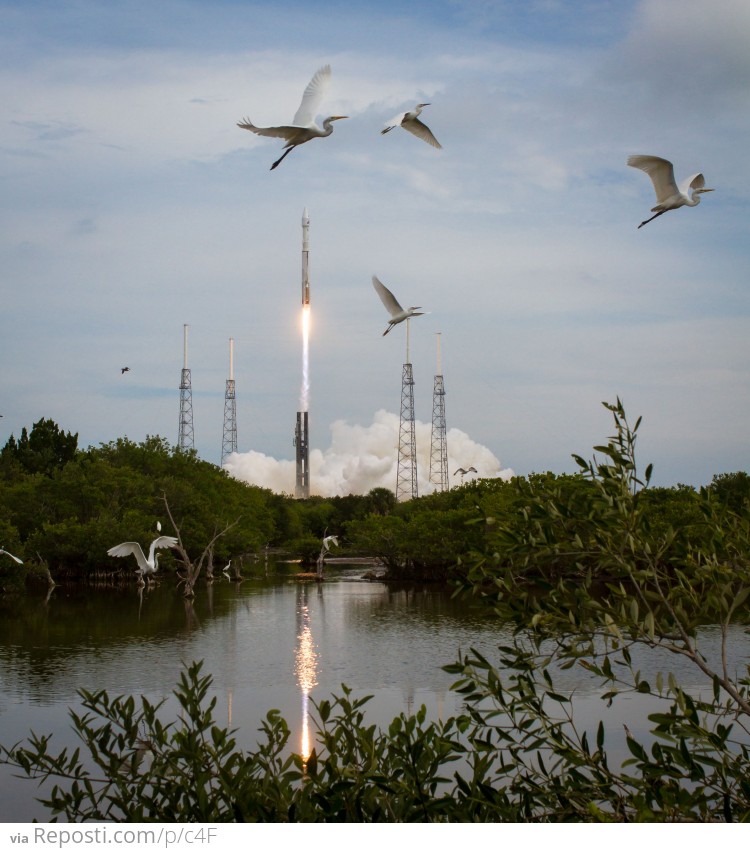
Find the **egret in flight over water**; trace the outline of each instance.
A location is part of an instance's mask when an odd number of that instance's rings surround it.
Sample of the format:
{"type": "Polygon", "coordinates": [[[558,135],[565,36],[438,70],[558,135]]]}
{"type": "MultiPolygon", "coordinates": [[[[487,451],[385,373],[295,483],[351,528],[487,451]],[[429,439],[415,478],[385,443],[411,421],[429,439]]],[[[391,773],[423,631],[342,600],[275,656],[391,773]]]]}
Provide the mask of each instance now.
{"type": "Polygon", "coordinates": [[[381,131],[382,135],[399,126],[436,148],[441,149],[442,147],[433,134],[427,125],[420,121],[418,117],[425,106],[429,106],[429,103],[420,103],[413,110],[398,114],[389,121],[381,131]]]}
{"type": "Polygon", "coordinates": [[[639,229],[665,212],[684,206],[696,206],[700,201],[700,194],[714,190],[710,188],[705,188],[705,181],[702,173],[695,174],[687,178],[678,186],[675,180],[673,166],[670,161],[656,156],[644,155],[632,155],[626,160],[629,166],[642,170],[651,178],[656,194],[657,204],[651,211],[657,213],[637,226],[639,229]]]}
{"type": "Polygon", "coordinates": [[[388,326],[382,335],[384,336],[397,324],[414,316],[425,314],[417,311],[421,309],[419,306],[413,306],[406,309],[402,308],[391,292],[385,287],[377,277],[373,275],[372,280],[373,285],[381,300],[391,316],[388,323],[388,326]]]}
{"type": "Polygon", "coordinates": [[[323,549],[327,554],[330,550],[331,545],[339,545],[338,537],[335,535],[329,535],[323,537],[323,549]]]}
{"type": "Polygon", "coordinates": [[[169,548],[178,545],[178,539],[171,536],[160,536],[153,540],[150,546],[148,558],[146,558],[139,543],[130,541],[122,543],[108,550],[107,554],[114,557],[126,557],[134,554],[138,567],[138,572],[141,579],[146,575],[154,573],[158,567],[158,558],[157,549],[169,548]]]}
{"type": "Polygon", "coordinates": [[[328,137],[333,131],[332,122],[347,118],[348,116],[330,116],[324,119],[322,129],[314,122],[318,109],[330,82],[331,70],[329,65],[325,65],[317,71],[305,89],[301,103],[290,125],[263,128],[253,125],[249,118],[245,118],[238,126],[259,135],[286,139],[285,151],[280,158],[272,164],[271,170],[275,169],[294,148],[314,138],[328,137]]]}

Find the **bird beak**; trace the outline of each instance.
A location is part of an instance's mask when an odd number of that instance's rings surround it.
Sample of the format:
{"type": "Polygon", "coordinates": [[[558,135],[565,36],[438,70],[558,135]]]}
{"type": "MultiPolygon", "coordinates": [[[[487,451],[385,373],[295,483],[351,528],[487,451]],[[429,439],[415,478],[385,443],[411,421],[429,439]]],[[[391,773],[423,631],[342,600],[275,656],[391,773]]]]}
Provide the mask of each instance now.
{"type": "Polygon", "coordinates": [[[704,188],[699,190],[699,191],[703,193],[707,192],[711,192],[715,190],[711,188],[704,188]]]}
{"type": "Polygon", "coordinates": [[[329,120],[333,121],[335,120],[339,120],[346,119],[350,116],[331,116],[329,120]]]}

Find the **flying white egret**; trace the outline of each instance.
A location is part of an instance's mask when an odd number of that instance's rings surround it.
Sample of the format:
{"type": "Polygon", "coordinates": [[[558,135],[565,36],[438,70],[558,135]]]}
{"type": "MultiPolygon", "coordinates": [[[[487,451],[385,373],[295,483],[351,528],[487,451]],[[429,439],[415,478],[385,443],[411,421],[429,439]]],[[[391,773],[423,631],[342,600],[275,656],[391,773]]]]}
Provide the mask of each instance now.
{"type": "Polygon", "coordinates": [[[159,555],[155,553],[157,549],[169,548],[178,545],[178,539],[170,536],[160,536],[153,540],[150,546],[148,558],[146,558],[139,543],[130,541],[122,543],[108,550],[107,554],[114,557],[125,557],[134,554],[138,567],[138,572],[141,578],[157,571],[159,555]]]}
{"type": "Polygon", "coordinates": [[[19,564],[23,564],[23,561],[21,559],[7,551],[7,550],[0,548],[0,554],[5,554],[17,563],[19,564]]]}
{"type": "Polygon", "coordinates": [[[458,468],[454,473],[454,477],[456,474],[460,474],[462,478],[467,474],[472,472],[477,474],[477,469],[471,465],[468,469],[458,468]]]}
{"type": "Polygon", "coordinates": [[[286,139],[285,151],[280,158],[273,163],[271,170],[275,169],[294,148],[314,138],[328,137],[333,131],[332,122],[349,116],[329,116],[323,122],[322,128],[315,123],[317,111],[330,82],[331,70],[328,64],[318,70],[312,78],[304,91],[301,103],[290,125],[263,128],[255,126],[247,117],[237,125],[241,128],[251,131],[259,135],[286,139]]]}
{"type": "Polygon", "coordinates": [[[402,308],[391,292],[385,287],[377,277],[373,275],[372,280],[373,285],[381,300],[391,316],[388,323],[388,326],[382,335],[384,336],[397,324],[414,316],[425,314],[417,311],[421,309],[419,306],[413,306],[406,309],[402,308]]]}
{"type": "Polygon", "coordinates": [[[632,155],[626,160],[629,166],[642,170],[651,178],[656,194],[657,204],[651,211],[657,213],[650,218],[638,224],[638,229],[664,213],[682,206],[696,206],[700,201],[700,194],[714,190],[710,188],[705,188],[705,181],[702,173],[695,174],[687,178],[678,186],[675,180],[673,165],[670,161],[656,156],[644,155],[632,155]]]}
{"type": "Polygon", "coordinates": [[[327,554],[330,550],[330,546],[333,545],[339,546],[338,536],[334,535],[330,535],[328,536],[324,536],[323,541],[323,549],[327,554]]]}
{"type": "Polygon", "coordinates": [[[401,127],[436,148],[441,149],[442,147],[429,128],[417,117],[421,114],[423,107],[432,105],[428,103],[420,103],[413,110],[398,114],[391,119],[381,131],[382,135],[397,127],[401,127]]]}

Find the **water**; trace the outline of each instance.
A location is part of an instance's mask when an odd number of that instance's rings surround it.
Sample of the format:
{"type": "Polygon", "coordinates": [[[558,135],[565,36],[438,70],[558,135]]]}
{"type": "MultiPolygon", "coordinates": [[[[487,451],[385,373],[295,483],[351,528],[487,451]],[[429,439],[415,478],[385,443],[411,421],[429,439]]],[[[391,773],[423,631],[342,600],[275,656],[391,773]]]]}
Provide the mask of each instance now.
{"type": "MultiPolygon", "coordinates": [[[[0,599],[0,731],[4,744],[26,739],[30,731],[54,735],[53,752],[74,742],[67,710],[80,706],[77,689],[106,689],[112,694],[143,694],[155,701],[169,696],[185,664],[203,659],[205,671],[213,675],[217,719],[237,729],[240,744],[252,748],[266,711],[277,707],[288,722],[297,751],[305,751],[307,697],[317,700],[339,692],[344,682],[356,695],[373,694],[367,720],[384,725],[399,711],[412,712],[424,703],[432,719],[458,712],[461,699],[449,689],[453,679],[440,668],[471,646],[494,659],[496,646],[510,640],[510,633],[484,611],[450,597],[450,590],[432,586],[406,588],[366,582],[353,571],[319,584],[286,579],[232,583],[223,581],[201,587],[192,605],[187,605],[176,587],[168,582],[139,594],[137,588],[56,588],[50,597],[0,599]]],[[[604,706],[598,681],[575,669],[565,674],[563,686],[576,693],[576,714],[587,727],[603,716],[609,728],[621,730],[624,722],[636,733],[646,713],[633,696],[618,698],[610,709],[604,706]]],[[[0,821],[26,822],[47,815],[35,799],[36,784],[12,777],[8,768],[0,768],[0,821]]],[[[688,663],[678,665],[670,658],[667,665],[684,683],[705,686],[688,663]]],[[[748,641],[738,630],[733,663],[746,663],[748,641]]],[[[651,674],[665,661],[645,652],[638,662],[651,674]]],[[[717,641],[709,629],[705,637],[709,645],[717,641]]]]}

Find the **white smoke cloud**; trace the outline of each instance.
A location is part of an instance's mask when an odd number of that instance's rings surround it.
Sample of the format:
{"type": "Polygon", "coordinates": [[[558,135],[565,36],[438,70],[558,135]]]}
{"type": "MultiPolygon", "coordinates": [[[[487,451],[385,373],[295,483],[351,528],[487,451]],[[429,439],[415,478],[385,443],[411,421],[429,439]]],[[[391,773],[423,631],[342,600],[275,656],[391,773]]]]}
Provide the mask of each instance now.
{"type": "MultiPolygon", "coordinates": [[[[375,487],[384,487],[394,491],[396,486],[399,416],[381,409],[376,413],[370,426],[353,425],[339,419],[331,425],[331,446],[324,450],[310,449],[310,494],[324,496],[341,496],[351,494],[365,494],[375,487]]],[[[233,453],[226,459],[224,467],[229,474],[237,479],[280,493],[294,494],[296,465],[294,460],[278,460],[256,451],[233,453]]],[[[446,434],[451,488],[462,479],[454,474],[459,467],[475,466],[478,474],[465,478],[483,477],[508,479],[515,473],[510,469],[501,469],[500,462],[489,449],[475,442],[463,431],[451,427],[446,434]]],[[[415,421],[419,495],[435,491],[429,480],[429,469],[431,438],[431,424],[415,421]]]]}

